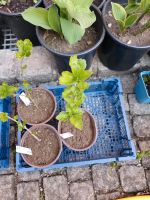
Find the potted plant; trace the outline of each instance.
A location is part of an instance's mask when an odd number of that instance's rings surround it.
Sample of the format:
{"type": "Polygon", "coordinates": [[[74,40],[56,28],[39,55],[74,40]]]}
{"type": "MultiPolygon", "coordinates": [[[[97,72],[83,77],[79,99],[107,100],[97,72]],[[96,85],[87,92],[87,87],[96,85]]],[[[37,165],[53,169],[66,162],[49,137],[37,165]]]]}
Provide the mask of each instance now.
{"type": "Polygon", "coordinates": [[[92,0],[85,1],[85,0],[76,1],[74,0],[62,1],[58,0],[54,0],[52,4],[49,9],[43,8],[29,8],[22,13],[23,18],[27,21],[37,26],[36,30],[38,39],[43,46],[55,57],[56,63],[57,68],[60,73],[65,70],[70,70],[69,63],[69,57],[72,55],[77,54],[79,58],[84,58],[87,62],[87,68],[90,67],[97,48],[101,43],[104,37],[105,32],[103,26],[99,9],[94,6],[91,6],[92,0]]]}
{"type": "Polygon", "coordinates": [[[65,106],[66,111],[64,111],[60,112],[56,119],[59,120],[58,127],[58,132],[61,136],[63,139],[63,143],[69,148],[76,151],[83,151],[88,149],[96,142],[97,136],[97,131],[96,124],[94,118],[91,113],[83,109],[81,109],[81,105],[82,105],[86,98],[84,92],[87,88],[88,90],[89,84],[85,81],[92,75],[92,71],[86,70],[86,61],[83,59],[77,59],[77,55],[70,57],[70,61],[69,64],[71,68],[71,72],[66,71],[62,72],[62,74],[59,79],[59,83],[67,86],[64,90],[62,94],[62,96],[66,103],[65,106]],[[67,137],[64,139],[63,135],[64,135],[68,134],[68,133],[73,137],[67,137]]]}
{"type": "Polygon", "coordinates": [[[14,121],[18,126],[19,131],[23,132],[23,130],[26,130],[23,135],[21,141],[21,147],[23,147],[27,148],[32,151],[31,152],[30,156],[25,152],[21,154],[25,162],[29,165],[33,167],[39,168],[43,168],[47,167],[51,165],[57,161],[61,153],[62,149],[62,143],[60,138],[55,128],[47,124],[35,125],[28,129],[25,123],[23,122],[18,121],[18,117],[16,116],[12,118],[8,116],[8,113],[0,112],[0,120],[3,122],[10,120],[14,121]]]}
{"type": "Polygon", "coordinates": [[[37,7],[38,6],[41,4],[42,0],[0,0],[0,16],[4,21],[6,24],[12,31],[17,37],[18,39],[22,39],[29,38],[33,43],[35,45],[39,44],[39,43],[36,36],[35,27],[28,23],[22,19],[21,14],[25,9],[31,6],[37,7]]]}
{"type": "Polygon", "coordinates": [[[150,50],[150,36],[149,38],[150,30],[150,0],[138,0],[140,1],[132,0],[121,0],[121,5],[119,0],[114,0],[112,3],[110,0],[104,5],[102,16],[104,24],[106,31],[106,36],[103,43],[98,50],[100,59],[103,63],[106,66],[110,69],[118,71],[123,71],[128,70],[133,67],[144,54],[150,50]]]}
{"type": "Polygon", "coordinates": [[[32,125],[45,123],[49,121],[54,116],[56,109],[56,101],[54,96],[53,93],[46,89],[38,87],[39,88],[31,88],[28,82],[26,81],[23,82],[23,87],[20,92],[19,88],[12,86],[8,85],[8,83],[4,82],[0,86],[0,98],[5,98],[9,96],[17,97],[16,96],[15,92],[17,91],[17,96],[18,100],[17,109],[18,114],[22,121],[26,121],[27,124],[32,125]]]}
{"type": "MultiPolygon", "coordinates": [[[[106,1],[107,0],[94,0],[93,3],[95,6],[96,6],[100,9],[102,9],[103,6],[106,1]]],[[[43,0],[43,2],[45,7],[50,7],[48,6],[52,5],[52,0],[43,0]]]]}
{"type": "Polygon", "coordinates": [[[150,71],[144,71],[140,73],[140,77],[137,83],[135,88],[136,98],[137,99],[139,103],[150,103],[150,71]]]}

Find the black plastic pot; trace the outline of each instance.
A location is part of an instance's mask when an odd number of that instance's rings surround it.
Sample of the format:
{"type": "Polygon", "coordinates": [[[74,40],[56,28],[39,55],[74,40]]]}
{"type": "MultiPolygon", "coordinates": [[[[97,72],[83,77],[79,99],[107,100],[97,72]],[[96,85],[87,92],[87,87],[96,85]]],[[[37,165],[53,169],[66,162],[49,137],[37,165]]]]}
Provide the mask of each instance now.
{"type": "MultiPolygon", "coordinates": [[[[92,64],[93,58],[96,52],[96,50],[98,47],[102,42],[104,38],[105,32],[102,22],[101,14],[99,10],[96,6],[92,6],[91,9],[95,12],[97,20],[96,21],[93,25],[95,27],[99,34],[99,38],[97,43],[92,47],[87,50],[77,53],[78,58],[82,58],[86,60],[87,64],[87,69],[90,68],[91,64],[92,64]]],[[[66,71],[66,70],[70,71],[69,62],[69,57],[75,54],[74,52],[70,53],[62,53],[55,50],[49,47],[45,42],[43,38],[43,33],[44,35],[45,30],[39,27],[37,27],[36,30],[37,36],[42,46],[43,46],[53,55],[56,62],[56,65],[59,73],[63,72],[61,71],[66,71]]]]}
{"type": "MultiPolygon", "coordinates": [[[[104,40],[101,46],[99,47],[98,52],[99,57],[103,64],[107,67],[112,70],[119,71],[124,71],[128,70],[134,66],[139,60],[142,56],[150,50],[150,45],[141,47],[138,47],[130,45],[125,44],[116,38],[114,36],[110,31],[105,21],[105,14],[109,11],[111,7],[110,0],[104,5],[104,6],[102,14],[103,21],[106,31],[105,39],[104,40]]],[[[127,0],[122,0],[121,2],[123,3],[127,3],[127,0]]],[[[118,0],[114,1],[112,2],[120,2],[119,0],[117,1],[118,0]]]]}
{"type": "MultiPolygon", "coordinates": [[[[34,45],[38,45],[39,43],[37,38],[36,35],[35,27],[31,24],[26,21],[22,18],[21,13],[9,13],[0,11],[0,15],[3,19],[5,23],[12,31],[16,36],[19,39],[25,39],[27,38],[31,40],[33,44],[34,45]]],[[[42,2],[42,0],[39,0],[37,4],[35,4],[35,7],[39,6],[42,2]]]]}

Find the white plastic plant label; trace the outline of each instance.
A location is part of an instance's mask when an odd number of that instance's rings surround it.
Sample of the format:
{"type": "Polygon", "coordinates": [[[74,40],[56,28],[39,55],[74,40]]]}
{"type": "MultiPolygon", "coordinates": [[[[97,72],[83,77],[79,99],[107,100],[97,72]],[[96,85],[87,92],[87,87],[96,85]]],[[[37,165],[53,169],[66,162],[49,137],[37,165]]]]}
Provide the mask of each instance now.
{"type": "Polygon", "coordinates": [[[30,99],[28,98],[24,92],[22,92],[19,97],[26,106],[29,106],[31,103],[30,99]]]}
{"type": "Polygon", "coordinates": [[[19,153],[30,155],[32,155],[32,150],[29,148],[24,147],[20,146],[16,146],[16,152],[19,153]]]}
{"type": "Polygon", "coordinates": [[[69,132],[64,133],[60,134],[60,135],[63,139],[67,139],[68,138],[73,137],[73,134],[69,132]]]}

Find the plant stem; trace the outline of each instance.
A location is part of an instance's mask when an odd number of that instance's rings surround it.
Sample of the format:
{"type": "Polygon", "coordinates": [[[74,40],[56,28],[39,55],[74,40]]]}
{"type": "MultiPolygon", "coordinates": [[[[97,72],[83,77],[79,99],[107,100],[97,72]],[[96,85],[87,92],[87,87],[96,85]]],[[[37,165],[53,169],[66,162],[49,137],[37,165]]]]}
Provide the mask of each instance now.
{"type": "MultiPolygon", "coordinates": [[[[36,136],[25,126],[24,129],[28,131],[34,138],[40,142],[42,140],[40,139],[36,136]]],[[[18,121],[9,116],[8,117],[8,118],[18,124],[18,121]]]]}
{"type": "Polygon", "coordinates": [[[143,25],[141,29],[136,32],[135,35],[137,35],[141,33],[142,33],[149,28],[150,28],[150,20],[145,24],[143,25]]]}
{"type": "Polygon", "coordinates": [[[147,13],[148,12],[144,12],[144,14],[143,12],[137,20],[135,24],[136,26],[138,24],[147,13]]]}

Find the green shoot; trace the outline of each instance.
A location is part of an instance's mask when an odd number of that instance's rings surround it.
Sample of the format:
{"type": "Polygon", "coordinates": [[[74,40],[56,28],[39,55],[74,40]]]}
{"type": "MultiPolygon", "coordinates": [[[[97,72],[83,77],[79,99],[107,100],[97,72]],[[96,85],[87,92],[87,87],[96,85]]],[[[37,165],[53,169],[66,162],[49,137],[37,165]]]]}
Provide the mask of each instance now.
{"type": "Polygon", "coordinates": [[[88,70],[86,70],[86,61],[83,59],[78,59],[76,55],[70,57],[70,61],[69,64],[71,68],[71,72],[67,71],[64,71],[59,79],[59,83],[62,85],[66,85],[68,87],[63,91],[62,95],[64,99],[66,102],[66,111],[62,111],[57,117],[57,119],[61,121],[65,121],[69,120],[71,124],[72,124],[77,128],[81,130],[83,129],[83,123],[82,119],[83,113],[82,109],[80,107],[83,103],[84,102],[86,97],[84,93],[85,90],[89,88],[89,84],[86,82],[85,82],[92,74],[92,72],[88,70]]]}
{"type": "Polygon", "coordinates": [[[11,97],[15,96],[15,94],[18,89],[18,87],[8,85],[8,83],[7,82],[3,82],[1,86],[0,84],[0,99],[4,99],[10,96],[13,96],[11,97]]]}
{"type": "Polygon", "coordinates": [[[36,140],[40,142],[41,140],[34,134],[26,127],[26,123],[24,122],[18,121],[18,116],[14,116],[14,118],[11,117],[7,114],[9,113],[1,112],[0,113],[0,121],[4,122],[8,122],[6,121],[10,120],[16,123],[18,127],[19,132],[20,131],[23,131],[24,129],[30,133],[36,140]]]}
{"type": "Polygon", "coordinates": [[[140,151],[142,152],[138,152],[137,155],[137,159],[140,160],[144,157],[150,157],[150,151],[140,151]]]}

